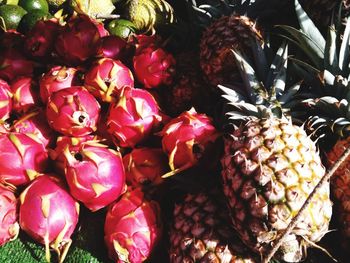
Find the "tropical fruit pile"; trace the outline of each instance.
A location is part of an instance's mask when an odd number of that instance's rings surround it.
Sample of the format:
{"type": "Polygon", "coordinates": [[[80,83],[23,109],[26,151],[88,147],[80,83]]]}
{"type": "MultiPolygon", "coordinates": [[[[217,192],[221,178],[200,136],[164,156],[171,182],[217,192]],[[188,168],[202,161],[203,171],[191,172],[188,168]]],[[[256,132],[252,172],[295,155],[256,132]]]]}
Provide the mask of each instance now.
{"type": "Polygon", "coordinates": [[[134,0],[70,1],[48,0],[0,0],[0,262],[123,262],[130,263],[151,262],[192,263],[275,262],[347,262],[350,242],[350,167],[349,154],[350,106],[350,22],[347,18],[350,5],[347,1],[260,0],[250,1],[210,0],[196,1],[134,0]]]}

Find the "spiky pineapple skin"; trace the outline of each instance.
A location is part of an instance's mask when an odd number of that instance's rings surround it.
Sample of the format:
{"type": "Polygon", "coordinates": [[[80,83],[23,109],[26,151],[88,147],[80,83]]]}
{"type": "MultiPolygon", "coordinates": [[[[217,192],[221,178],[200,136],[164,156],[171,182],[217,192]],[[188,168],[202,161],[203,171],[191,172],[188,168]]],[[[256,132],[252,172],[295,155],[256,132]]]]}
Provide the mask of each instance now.
{"type": "Polygon", "coordinates": [[[177,204],[174,210],[174,221],[171,227],[170,234],[170,263],[191,263],[199,262],[214,263],[218,262],[223,263],[251,263],[255,262],[253,258],[248,256],[242,256],[247,250],[238,238],[232,227],[225,202],[222,195],[217,192],[209,192],[207,191],[194,194],[190,194],[186,195],[182,203],[177,204]]]}
{"type": "Polygon", "coordinates": [[[233,49],[248,55],[252,54],[251,49],[251,43],[256,40],[262,43],[262,37],[261,33],[254,22],[247,17],[231,15],[232,16],[224,16],[212,23],[203,34],[200,45],[200,65],[204,74],[213,86],[220,84],[240,82],[240,74],[235,62],[234,57],[231,50],[233,49]]]}
{"type": "MultiPolygon", "coordinates": [[[[337,216],[337,220],[339,224],[340,231],[345,238],[350,238],[350,187],[349,189],[350,181],[350,160],[347,160],[338,168],[334,174],[331,179],[332,190],[332,194],[333,198],[334,198],[337,216]]],[[[326,155],[328,163],[326,164],[330,167],[336,163],[336,162],[350,145],[350,137],[346,138],[347,139],[338,140],[336,144],[333,147],[326,155]]]]}
{"type": "MultiPolygon", "coordinates": [[[[271,118],[267,119],[252,118],[246,124],[235,130],[224,139],[225,144],[224,155],[221,160],[224,191],[231,209],[231,214],[234,226],[243,241],[255,251],[263,254],[269,249],[276,238],[287,226],[298,211],[321,178],[326,173],[315,145],[302,128],[294,125],[288,120],[271,118]]],[[[278,256],[288,262],[298,262],[305,256],[302,251],[308,246],[307,240],[314,242],[319,241],[327,231],[332,212],[332,204],[329,197],[329,184],[325,184],[313,200],[297,226],[289,235],[280,248],[278,256]]]]}

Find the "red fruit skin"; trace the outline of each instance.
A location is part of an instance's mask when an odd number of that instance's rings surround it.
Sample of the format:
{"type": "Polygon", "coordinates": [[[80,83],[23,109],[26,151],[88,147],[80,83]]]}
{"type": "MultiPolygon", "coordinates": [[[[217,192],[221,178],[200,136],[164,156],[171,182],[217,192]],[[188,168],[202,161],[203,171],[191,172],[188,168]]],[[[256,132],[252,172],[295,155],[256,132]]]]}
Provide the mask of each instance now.
{"type": "Polygon", "coordinates": [[[4,79],[5,81],[9,81],[9,82],[20,76],[31,76],[33,72],[34,68],[34,63],[23,56],[20,52],[13,48],[9,48],[11,49],[0,50],[0,78],[4,79]]]}
{"type": "Polygon", "coordinates": [[[95,62],[85,75],[84,85],[96,98],[100,99],[105,102],[111,102],[115,100],[119,95],[122,89],[126,86],[133,88],[134,86],[134,80],[133,75],[129,68],[127,67],[120,61],[107,58],[102,58],[95,62]]]}
{"type": "Polygon", "coordinates": [[[40,243],[49,245],[56,250],[61,249],[58,247],[66,243],[70,242],[70,238],[77,224],[79,215],[79,205],[68,192],[61,181],[53,175],[49,175],[45,174],[38,177],[23,191],[20,197],[20,204],[19,215],[20,227],[31,237],[36,241],[40,243]]]}
{"type": "Polygon", "coordinates": [[[60,90],[74,86],[79,85],[78,71],[76,68],[61,66],[54,66],[45,74],[41,78],[39,82],[40,90],[40,96],[43,103],[46,104],[49,97],[53,93],[60,90]]]}
{"type": "Polygon", "coordinates": [[[48,163],[48,155],[42,143],[35,138],[35,136],[29,134],[13,133],[1,134],[0,137],[0,181],[17,186],[24,185],[28,183],[35,178],[38,174],[43,172],[46,170],[48,163]]]}
{"type": "Polygon", "coordinates": [[[150,148],[139,148],[131,150],[131,152],[123,157],[123,162],[125,170],[126,176],[126,183],[134,188],[150,185],[148,184],[156,185],[161,184],[163,180],[161,176],[165,174],[169,171],[168,160],[162,149],[150,148]]]}
{"type": "Polygon", "coordinates": [[[26,54],[27,54],[33,58],[42,59],[46,59],[50,58],[53,50],[57,34],[60,26],[57,21],[53,20],[39,20],[30,31],[26,34],[25,41],[25,46],[24,44],[26,54]]]}
{"type": "Polygon", "coordinates": [[[96,136],[92,135],[88,135],[86,136],[80,137],[76,137],[62,136],[58,137],[56,142],[56,146],[53,150],[49,150],[49,154],[50,158],[54,161],[55,170],[58,174],[63,175],[65,174],[65,168],[67,165],[67,161],[64,155],[64,152],[67,147],[69,152],[74,153],[78,152],[82,144],[89,141],[95,141],[97,140],[96,136]]]}
{"type": "Polygon", "coordinates": [[[108,132],[113,135],[116,145],[123,147],[133,147],[147,138],[155,127],[160,123],[162,119],[160,115],[158,106],[155,100],[151,94],[145,90],[137,89],[132,89],[127,87],[123,89],[119,98],[119,101],[111,104],[107,120],[108,132]]]}
{"type": "Polygon", "coordinates": [[[2,31],[0,33],[0,50],[11,49],[23,50],[24,37],[24,35],[20,33],[15,30],[11,29],[12,30],[2,31]]]}
{"type": "Polygon", "coordinates": [[[162,232],[162,226],[160,218],[160,208],[157,202],[146,200],[142,191],[138,188],[130,192],[125,193],[121,199],[111,205],[108,210],[106,217],[104,230],[105,234],[104,238],[108,249],[109,257],[116,262],[122,262],[139,263],[144,261],[148,258],[160,239],[162,232]]]}
{"type": "Polygon", "coordinates": [[[9,118],[12,108],[12,93],[10,87],[7,82],[1,79],[0,80],[0,120],[5,120],[8,118],[9,118]]]}
{"type": "Polygon", "coordinates": [[[143,52],[146,48],[149,48],[156,49],[161,47],[161,42],[162,40],[160,36],[155,34],[151,35],[145,35],[139,34],[141,35],[135,35],[132,40],[132,43],[135,47],[135,54],[138,55],[143,52]]]}
{"type": "Polygon", "coordinates": [[[131,52],[130,51],[131,48],[129,44],[123,39],[117,36],[111,35],[112,36],[108,36],[101,38],[100,49],[99,47],[98,56],[101,57],[110,58],[112,59],[124,61],[128,56],[131,52]]]}
{"type": "Polygon", "coordinates": [[[123,192],[125,188],[125,175],[122,160],[120,153],[96,144],[83,143],[78,152],[72,153],[66,150],[65,155],[67,161],[67,165],[65,169],[65,174],[71,195],[80,201],[89,209],[93,212],[105,207],[117,199],[123,192]],[[78,153],[81,159],[77,160],[75,157],[78,153]]]}
{"type": "Polygon", "coordinates": [[[46,148],[51,147],[56,140],[57,135],[50,127],[46,119],[45,112],[41,110],[37,110],[24,115],[13,123],[11,131],[19,133],[26,133],[33,134],[46,148]]]}
{"type": "Polygon", "coordinates": [[[25,113],[37,106],[39,101],[38,95],[36,89],[35,82],[32,77],[20,77],[16,79],[11,83],[11,88],[13,95],[13,110],[17,112],[18,113],[25,113]]]}
{"type": "Polygon", "coordinates": [[[99,118],[100,110],[100,106],[95,97],[88,92],[84,87],[72,87],[58,91],[52,94],[47,104],[46,113],[49,125],[56,131],[64,135],[77,137],[84,136],[96,131],[96,126],[99,118]]]}
{"type": "Polygon", "coordinates": [[[219,134],[213,124],[213,120],[204,114],[199,114],[192,108],[191,110],[183,113],[179,116],[168,123],[159,134],[162,136],[162,148],[169,158],[169,165],[171,170],[180,169],[185,169],[193,166],[197,164],[199,160],[205,152],[208,146],[216,140],[219,134]]]}
{"type": "Polygon", "coordinates": [[[176,63],[175,59],[171,54],[160,48],[154,48],[150,47],[142,50],[142,52],[134,57],[133,60],[134,69],[137,79],[147,88],[156,88],[162,85],[169,85],[172,83],[175,73],[175,65],[176,63]]]}
{"type": "Polygon", "coordinates": [[[56,40],[55,50],[63,62],[69,65],[79,65],[81,64],[91,57],[93,57],[97,53],[99,46],[100,37],[100,33],[98,28],[92,19],[85,15],[78,15],[78,16],[71,18],[65,26],[60,30],[56,40]]]}
{"type": "Polygon", "coordinates": [[[17,200],[13,192],[3,186],[0,185],[0,246],[1,246],[17,237],[19,230],[19,226],[17,222],[18,221],[17,204],[17,200]]]}

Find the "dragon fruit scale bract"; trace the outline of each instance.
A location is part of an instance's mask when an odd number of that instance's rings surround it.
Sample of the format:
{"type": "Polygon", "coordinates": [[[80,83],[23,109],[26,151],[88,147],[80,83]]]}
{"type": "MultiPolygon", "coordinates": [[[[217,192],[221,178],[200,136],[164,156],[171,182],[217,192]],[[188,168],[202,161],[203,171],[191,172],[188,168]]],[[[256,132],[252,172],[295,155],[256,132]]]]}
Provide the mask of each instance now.
{"type": "Polygon", "coordinates": [[[108,130],[113,136],[117,145],[123,147],[133,147],[147,138],[155,127],[162,119],[159,113],[159,109],[157,103],[151,94],[145,90],[137,89],[126,87],[122,91],[118,102],[111,104],[108,116],[107,124],[108,130]]]}
{"type": "Polygon", "coordinates": [[[78,71],[76,68],[61,66],[54,66],[46,73],[42,76],[39,82],[40,88],[40,96],[43,103],[46,104],[49,96],[53,93],[59,90],[79,85],[78,71]]]}
{"type": "Polygon", "coordinates": [[[172,83],[175,72],[175,66],[176,62],[173,56],[169,53],[161,48],[148,47],[144,49],[137,55],[133,58],[133,62],[135,74],[138,80],[147,88],[156,88],[162,85],[168,85],[172,83]]]}
{"type": "Polygon", "coordinates": [[[159,134],[162,136],[162,144],[163,150],[169,155],[169,165],[172,170],[176,170],[178,169],[183,170],[196,165],[207,149],[209,145],[215,141],[219,134],[213,125],[212,119],[204,114],[199,114],[193,108],[189,111],[183,112],[182,114],[168,123],[159,134]]]}
{"type": "Polygon", "coordinates": [[[117,262],[122,262],[139,263],[145,261],[150,255],[160,238],[162,233],[162,226],[160,218],[160,208],[157,202],[146,200],[142,191],[138,188],[132,191],[126,192],[121,199],[111,205],[108,210],[105,222],[104,232],[105,234],[105,242],[108,249],[109,257],[117,262]]]}
{"type": "Polygon", "coordinates": [[[83,203],[87,208],[94,212],[106,206],[116,200],[123,192],[125,188],[125,174],[121,156],[119,152],[117,152],[95,142],[89,142],[83,143],[78,151],[71,153],[67,147],[64,152],[66,160],[65,174],[72,196],[83,203]]]}
{"type": "Polygon", "coordinates": [[[152,148],[139,148],[131,150],[131,152],[123,157],[123,161],[126,174],[126,179],[128,184],[135,188],[145,186],[149,184],[156,185],[160,184],[163,180],[161,176],[169,171],[168,162],[167,156],[165,154],[162,149],[152,148]]]}
{"type": "Polygon", "coordinates": [[[19,232],[19,225],[17,221],[18,220],[17,207],[17,200],[13,192],[8,189],[0,184],[0,247],[9,241],[10,241],[16,238],[19,232]]]}
{"type": "Polygon", "coordinates": [[[11,88],[13,95],[13,110],[19,113],[25,113],[37,106],[38,104],[39,99],[36,90],[35,82],[32,77],[20,77],[16,79],[11,83],[11,88]]]}
{"type": "Polygon", "coordinates": [[[78,15],[78,16],[71,18],[64,27],[60,30],[56,40],[55,49],[60,59],[65,63],[69,65],[77,65],[81,64],[90,58],[94,56],[97,52],[99,47],[100,37],[99,29],[92,19],[85,15],[78,15]]]}
{"type": "Polygon", "coordinates": [[[63,262],[66,253],[71,243],[71,236],[77,224],[79,215],[79,205],[68,192],[65,188],[61,180],[54,176],[45,174],[38,177],[20,194],[20,206],[19,215],[20,227],[31,237],[38,242],[45,245],[46,251],[46,259],[50,261],[50,254],[49,247],[53,248],[58,254],[59,258],[59,262],[63,262]]]}
{"type": "Polygon", "coordinates": [[[59,136],[57,139],[55,148],[49,150],[49,154],[50,158],[54,161],[55,171],[59,174],[64,176],[65,172],[65,168],[67,165],[67,161],[64,155],[64,152],[66,148],[73,154],[79,151],[81,144],[86,142],[89,141],[96,141],[97,139],[95,135],[87,135],[85,136],[79,137],[59,136]]]}
{"type": "Polygon", "coordinates": [[[131,70],[122,63],[120,61],[107,58],[102,58],[95,62],[85,75],[84,86],[97,98],[108,103],[116,99],[113,98],[117,98],[122,88],[126,86],[133,88],[134,86],[134,80],[131,70]]]}
{"type": "Polygon", "coordinates": [[[48,161],[48,155],[42,143],[33,134],[11,133],[6,134],[0,134],[0,182],[3,182],[17,186],[27,184],[32,180],[40,173],[44,172],[47,167],[48,161]]]}
{"type": "Polygon", "coordinates": [[[0,80],[0,120],[5,120],[8,118],[9,118],[12,108],[12,94],[10,88],[10,87],[7,82],[1,79],[0,80]]]}
{"type": "Polygon", "coordinates": [[[32,134],[38,138],[45,147],[50,147],[55,141],[57,135],[50,127],[46,119],[44,110],[36,110],[31,112],[24,115],[15,121],[14,122],[11,128],[12,132],[32,134]]]}
{"type": "Polygon", "coordinates": [[[74,136],[78,137],[87,135],[95,131],[100,112],[100,106],[95,97],[88,92],[84,87],[71,87],[69,88],[58,91],[52,94],[48,101],[46,113],[49,124],[53,129],[67,136],[74,136]]]}
{"type": "Polygon", "coordinates": [[[24,44],[26,54],[34,58],[41,59],[47,59],[51,56],[58,31],[60,26],[58,22],[53,19],[51,20],[39,20],[30,31],[26,34],[25,41],[25,46],[24,44]]]}

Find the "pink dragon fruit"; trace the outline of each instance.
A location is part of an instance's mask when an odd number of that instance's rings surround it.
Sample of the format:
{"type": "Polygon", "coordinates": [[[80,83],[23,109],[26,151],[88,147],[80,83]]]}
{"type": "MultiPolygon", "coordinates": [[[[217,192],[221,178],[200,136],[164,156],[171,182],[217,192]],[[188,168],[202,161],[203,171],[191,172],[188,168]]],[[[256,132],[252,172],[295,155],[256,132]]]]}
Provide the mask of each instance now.
{"type": "Polygon", "coordinates": [[[162,44],[161,45],[162,40],[160,36],[156,34],[150,35],[145,35],[141,34],[139,35],[135,35],[132,39],[132,43],[135,47],[135,54],[138,55],[143,52],[144,49],[149,48],[155,49],[160,48],[162,44]]]}
{"type": "Polygon", "coordinates": [[[204,114],[199,114],[192,108],[191,110],[183,113],[179,116],[168,123],[159,134],[162,136],[162,142],[163,150],[168,154],[169,160],[169,165],[172,171],[177,170],[180,171],[196,165],[201,158],[205,153],[205,152],[217,138],[219,134],[215,128],[211,119],[204,114]]]}
{"type": "Polygon", "coordinates": [[[9,48],[11,49],[7,49],[0,51],[0,78],[4,79],[6,81],[11,81],[20,76],[31,76],[33,72],[34,68],[34,63],[23,56],[20,52],[13,48],[9,48]]]}
{"type": "Polygon", "coordinates": [[[0,36],[0,50],[13,49],[23,50],[24,37],[24,35],[20,33],[15,30],[11,29],[12,30],[2,31],[1,29],[0,36]]]}
{"type": "Polygon", "coordinates": [[[137,89],[132,89],[126,86],[122,91],[118,102],[111,104],[108,116],[107,123],[108,130],[113,136],[117,145],[123,147],[133,147],[148,137],[156,126],[162,119],[160,115],[158,106],[155,100],[151,94],[145,90],[137,89]]]}
{"type": "Polygon", "coordinates": [[[39,82],[40,88],[40,96],[43,103],[46,104],[49,96],[53,93],[59,90],[79,85],[80,83],[78,75],[79,71],[75,68],[62,66],[54,66],[45,74],[41,78],[39,82]]]}
{"type": "Polygon", "coordinates": [[[50,57],[52,53],[58,30],[60,26],[57,20],[51,19],[53,20],[39,20],[30,31],[26,34],[25,41],[25,52],[30,56],[34,58],[42,59],[46,59],[50,57]]]}
{"type": "Polygon", "coordinates": [[[161,149],[151,148],[137,148],[139,149],[134,149],[128,154],[123,157],[123,162],[125,170],[127,184],[135,188],[150,185],[148,184],[156,185],[161,184],[163,180],[161,176],[165,174],[169,171],[168,163],[168,158],[161,149]]]}
{"type": "Polygon", "coordinates": [[[1,79],[0,80],[0,120],[5,120],[8,118],[9,118],[12,108],[12,94],[9,86],[7,82],[1,79]]]}
{"type": "Polygon", "coordinates": [[[82,143],[78,151],[71,153],[68,148],[65,149],[64,154],[67,161],[65,169],[65,174],[72,196],[83,203],[86,207],[92,211],[96,211],[106,206],[117,199],[122,194],[125,189],[125,175],[122,160],[120,153],[107,148],[103,145],[90,141],[91,142],[82,143]]]}
{"type": "Polygon", "coordinates": [[[102,58],[95,62],[89,70],[85,75],[84,86],[97,98],[101,99],[102,101],[109,102],[113,101],[117,97],[118,97],[122,88],[126,86],[133,88],[134,86],[134,80],[131,70],[122,63],[120,61],[107,58],[102,58]]]}
{"type": "Polygon", "coordinates": [[[54,130],[68,136],[73,136],[78,137],[87,135],[95,131],[100,111],[100,106],[96,99],[83,87],[76,86],[78,87],[72,87],[58,91],[52,94],[48,101],[46,113],[49,124],[54,130]]]}
{"type": "Polygon", "coordinates": [[[15,133],[11,132],[11,133],[0,135],[0,182],[3,182],[17,186],[27,184],[32,180],[40,173],[44,172],[48,163],[48,155],[42,143],[34,135],[30,134],[15,133]]]}
{"type": "Polygon", "coordinates": [[[108,36],[101,38],[100,49],[99,47],[98,56],[101,57],[109,58],[123,61],[130,55],[131,51],[131,46],[123,39],[117,36],[111,35],[112,36],[108,36]]]}
{"type": "Polygon", "coordinates": [[[11,129],[13,132],[22,133],[32,134],[46,147],[52,146],[55,141],[56,137],[56,133],[51,129],[45,117],[45,112],[41,110],[36,110],[25,115],[15,121],[14,122],[11,129]]]}
{"type": "Polygon", "coordinates": [[[85,15],[78,15],[78,16],[71,18],[59,33],[56,40],[55,49],[60,58],[64,61],[63,62],[69,65],[77,65],[81,64],[91,57],[92,57],[97,53],[99,46],[100,37],[100,33],[98,28],[92,19],[85,15]]]}
{"type": "Polygon", "coordinates": [[[108,210],[106,217],[104,230],[105,234],[105,242],[108,249],[109,257],[116,262],[123,262],[138,263],[143,262],[148,258],[160,239],[162,232],[162,228],[160,216],[160,208],[157,202],[146,200],[143,193],[140,188],[135,189],[135,190],[125,193],[121,199],[111,205],[108,210]]]}
{"type": "Polygon", "coordinates": [[[138,55],[134,56],[133,61],[134,69],[137,79],[147,88],[156,88],[162,85],[169,85],[172,83],[175,72],[175,67],[176,61],[172,55],[161,48],[154,48],[150,47],[142,50],[138,55]]]}
{"type": "Polygon", "coordinates": [[[67,165],[67,161],[64,155],[64,151],[68,148],[68,151],[72,153],[73,155],[77,152],[78,152],[82,144],[89,141],[97,141],[97,140],[96,136],[92,135],[86,135],[88,136],[78,137],[61,136],[57,138],[56,145],[55,149],[51,149],[49,150],[49,154],[50,158],[54,161],[55,171],[61,175],[65,175],[65,168],[67,165]]]}
{"type": "Polygon", "coordinates": [[[19,232],[19,225],[17,222],[18,218],[17,209],[17,200],[13,192],[8,189],[0,184],[0,247],[9,241],[14,240],[17,236],[19,232]]]}
{"type": "Polygon", "coordinates": [[[21,193],[20,198],[19,220],[21,228],[36,241],[45,245],[46,251],[46,259],[50,263],[50,255],[49,246],[58,253],[59,258],[59,262],[63,262],[66,253],[71,243],[71,236],[77,224],[79,215],[79,205],[66,190],[62,181],[53,175],[42,175],[37,178],[21,193]]]}
{"type": "Polygon", "coordinates": [[[27,112],[36,106],[37,106],[39,99],[36,90],[35,82],[32,77],[19,77],[13,81],[11,85],[11,89],[13,94],[13,110],[14,110],[18,113],[25,113],[27,112]]]}

